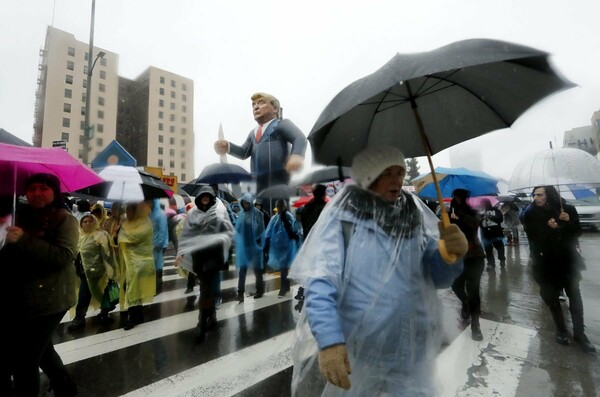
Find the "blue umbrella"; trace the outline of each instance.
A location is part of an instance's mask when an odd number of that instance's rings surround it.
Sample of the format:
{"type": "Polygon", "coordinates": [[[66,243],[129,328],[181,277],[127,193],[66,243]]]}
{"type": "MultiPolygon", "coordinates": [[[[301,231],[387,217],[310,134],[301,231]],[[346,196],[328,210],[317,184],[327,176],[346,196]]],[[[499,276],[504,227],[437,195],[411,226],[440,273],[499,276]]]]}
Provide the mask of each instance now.
{"type": "MultiPolygon", "coordinates": [[[[469,191],[471,197],[489,195],[497,195],[497,185],[498,179],[490,175],[480,171],[476,171],[465,168],[450,168],[436,167],[435,172],[437,175],[443,198],[448,198],[452,197],[452,192],[456,189],[464,189],[469,191]]],[[[431,173],[417,177],[412,182],[419,197],[437,197],[434,181],[431,173]]]]}

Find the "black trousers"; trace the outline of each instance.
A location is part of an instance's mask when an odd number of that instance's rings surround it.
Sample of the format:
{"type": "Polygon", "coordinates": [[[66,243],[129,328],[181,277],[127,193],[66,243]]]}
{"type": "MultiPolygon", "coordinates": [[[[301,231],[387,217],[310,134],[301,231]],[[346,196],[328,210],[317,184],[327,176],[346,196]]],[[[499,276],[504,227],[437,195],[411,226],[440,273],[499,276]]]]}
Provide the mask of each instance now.
{"type": "Polygon", "coordinates": [[[498,255],[498,260],[502,261],[506,261],[505,253],[505,249],[504,242],[499,238],[494,239],[492,243],[487,245],[484,247],[488,264],[494,265],[495,261],[493,251],[494,247],[497,251],[498,255]]]}
{"type": "Polygon", "coordinates": [[[78,295],[78,299],[75,314],[76,312],[76,317],[85,318],[87,312],[91,301],[92,296],[89,288],[87,279],[85,274],[79,276],[80,280],[80,286],[78,295]]]}
{"type": "Polygon", "coordinates": [[[14,340],[11,341],[13,352],[18,359],[11,360],[12,366],[13,382],[16,396],[38,396],[40,391],[40,378],[39,367],[51,378],[58,378],[66,372],[62,361],[54,349],[51,338],[66,311],[50,315],[20,320],[17,324],[20,324],[15,331],[14,340]]]}
{"type": "MultiPolygon", "coordinates": [[[[256,280],[256,288],[257,292],[264,292],[263,269],[253,267],[254,272],[256,280]]],[[[239,269],[238,290],[239,293],[245,293],[245,283],[248,267],[244,267],[239,269]]]]}
{"type": "Polygon", "coordinates": [[[573,326],[573,331],[574,335],[581,335],[584,331],[584,314],[583,305],[578,278],[572,278],[565,283],[561,282],[555,282],[544,280],[539,282],[540,288],[540,295],[545,303],[549,308],[551,312],[562,311],[559,298],[563,288],[569,300],[569,310],[571,315],[573,326]]]}
{"type": "Polygon", "coordinates": [[[452,289],[455,294],[460,300],[462,302],[468,306],[469,312],[472,315],[480,315],[481,300],[480,297],[480,284],[481,278],[484,268],[484,258],[468,258],[464,260],[464,271],[457,277],[452,285],[452,289]]]}

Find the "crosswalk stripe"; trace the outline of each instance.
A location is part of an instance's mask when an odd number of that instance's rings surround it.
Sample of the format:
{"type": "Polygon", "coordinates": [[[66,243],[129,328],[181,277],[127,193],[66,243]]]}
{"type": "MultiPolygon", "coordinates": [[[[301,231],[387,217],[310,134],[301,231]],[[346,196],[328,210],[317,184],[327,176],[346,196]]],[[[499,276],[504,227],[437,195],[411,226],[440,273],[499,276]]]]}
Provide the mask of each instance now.
{"type": "MultiPolygon", "coordinates": [[[[68,364],[103,354],[190,329],[196,326],[198,317],[198,311],[192,311],[148,322],[143,323],[128,331],[121,329],[114,330],[54,345],[56,350],[62,358],[64,363],[68,364]]],[[[272,291],[267,293],[259,300],[250,299],[241,305],[236,301],[225,303],[218,312],[218,319],[223,320],[291,300],[290,294],[283,298],[277,298],[278,291],[272,291]]]]}
{"type": "Polygon", "coordinates": [[[125,395],[133,397],[140,396],[185,396],[222,397],[231,396],[244,390],[269,377],[288,368],[292,365],[291,350],[294,338],[294,331],[289,331],[275,337],[187,370],[131,392],[125,395]]]}

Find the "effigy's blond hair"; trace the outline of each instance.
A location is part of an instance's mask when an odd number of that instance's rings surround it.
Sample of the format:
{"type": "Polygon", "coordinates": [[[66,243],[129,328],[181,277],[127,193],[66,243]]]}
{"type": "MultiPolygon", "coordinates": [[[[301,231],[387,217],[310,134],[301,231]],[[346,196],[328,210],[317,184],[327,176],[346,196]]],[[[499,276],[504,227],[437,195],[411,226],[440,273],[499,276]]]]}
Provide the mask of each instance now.
{"type": "Polygon", "coordinates": [[[261,98],[267,99],[275,109],[278,112],[280,108],[280,104],[279,100],[272,95],[267,93],[261,92],[256,92],[251,96],[251,100],[254,101],[261,98]]]}

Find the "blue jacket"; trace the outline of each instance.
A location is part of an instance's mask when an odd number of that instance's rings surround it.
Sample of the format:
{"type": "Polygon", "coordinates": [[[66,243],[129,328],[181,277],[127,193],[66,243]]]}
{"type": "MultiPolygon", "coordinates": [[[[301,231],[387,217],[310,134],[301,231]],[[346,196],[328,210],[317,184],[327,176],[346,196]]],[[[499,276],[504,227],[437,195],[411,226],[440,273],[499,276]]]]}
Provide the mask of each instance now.
{"type": "Polygon", "coordinates": [[[153,201],[153,207],[150,216],[153,228],[153,237],[152,242],[154,248],[167,248],[169,243],[168,226],[168,222],[167,217],[165,213],[160,207],[160,201],[156,197],[153,201]]]}
{"type": "Polygon", "coordinates": [[[297,239],[290,238],[288,232],[284,226],[280,213],[272,217],[265,232],[265,238],[269,246],[269,254],[268,265],[276,270],[284,269],[288,269],[296,254],[297,248],[297,242],[300,237],[296,232],[295,221],[294,217],[289,211],[285,211],[286,218],[290,225],[290,229],[297,239]]]}
{"type": "MultiPolygon", "coordinates": [[[[430,378],[433,371],[434,358],[439,347],[439,304],[435,289],[449,287],[463,269],[462,260],[450,266],[442,260],[438,250],[438,221],[434,214],[412,195],[404,194],[396,206],[388,204],[374,194],[355,186],[346,186],[326,207],[304,243],[293,264],[290,276],[305,286],[305,319],[319,349],[338,344],[345,344],[350,358],[352,389],[339,395],[369,395],[368,390],[381,390],[395,396],[398,389],[411,396],[430,395],[435,384],[430,378]]],[[[307,356],[309,348],[302,352],[303,343],[309,346],[310,338],[302,335],[304,324],[298,324],[294,376],[306,363],[297,357],[307,356]]]]}

